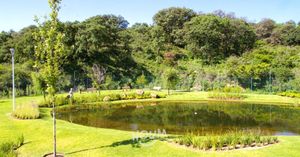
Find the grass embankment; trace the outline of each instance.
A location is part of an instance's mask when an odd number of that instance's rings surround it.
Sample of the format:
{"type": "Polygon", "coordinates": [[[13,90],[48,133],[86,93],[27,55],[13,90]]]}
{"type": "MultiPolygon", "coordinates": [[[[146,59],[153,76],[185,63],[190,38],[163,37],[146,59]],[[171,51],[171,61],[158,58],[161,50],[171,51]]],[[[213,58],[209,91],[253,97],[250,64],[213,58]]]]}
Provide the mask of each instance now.
{"type": "MultiPolygon", "coordinates": [[[[120,97],[124,92],[120,90],[107,90],[101,91],[101,95],[99,98],[97,93],[84,93],[80,94],[75,92],[74,97],[77,101],[77,103],[75,99],[75,104],[88,103],[95,104],[103,102],[104,96],[111,96],[110,102],[115,102],[119,103],[119,102],[142,101],[218,101],[239,102],[243,102],[252,103],[281,105],[283,104],[300,105],[300,98],[285,97],[285,96],[267,94],[251,93],[246,93],[238,94],[230,93],[229,94],[237,95],[241,98],[237,99],[223,99],[223,96],[219,99],[210,97],[213,95],[226,95],[227,93],[217,92],[178,92],[172,91],[170,95],[166,95],[168,91],[162,91],[158,92],[154,91],[145,91],[146,95],[144,96],[139,96],[135,94],[136,90],[132,90],[127,92],[129,97],[124,98],[120,97]],[[149,93],[156,93],[159,99],[152,99],[149,93]]],[[[57,106],[68,104],[70,102],[66,98],[67,94],[59,94],[58,99],[57,106]]],[[[40,106],[48,106],[46,101],[40,106]]],[[[38,99],[40,100],[36,102],[43,102],[43,99],[38,99]]]]}
{"type": "MultiPolygon", "coordinates": [[[[102,94],[94,93],[76,93],[72,99],[68,99],[66,95],[62,94],[57,96],[55,101],[55,105],[58,106],[68,105],[75,104],[79,105],[80,104],[88,104],[98,102],[107,102],[125,100],[130,100],[147,99],[151,99],[166,98],[166,94],[165,92],[151,91],[134,90],[125,92],[116,90],[117,91],[105,91],[100,93],[102,94]]],[[[39,106],[44,107],[52,107],[52,105],[49,100],[49,99],[45,98],[47,99],[42,101],[38,102],[39,106]]]]}
{"type": "Polygon", "coordinates": [[[266,103],[271,104],[275,104],[273,105],[279,104],[279,105],[283,104],[300,105],[300,98],[295,98],[285,97],[277,95],[262,94],[252,93],[244,93],[245,98],[233,100],[234,99],[228,100],[221,100],[210,98],[209,97],[211,93],[212,92],[181,92],[177,93],[173,93],[175,94],[169,96],[165,99],[163,100],[173,100],[177,101],[181,100],[186,101],[227,101],[242,102],[255,103],[264,104],[266,103]]]}
{"type": "MultiPolygon", "coordinates": [[[[300,153],[300,136],[279,136],[280,143],[266,147],[267,148],[252,150],[243,150],[245,149],[231,151],[217,152],[195,151],[183,148],[180,148],[166,142],[158,141],[147,147],[141,147],[137,148],[132,146],[132,132],[98,128],[88,127],[70,123],[62,120],[57,120],[57,143],[58,151],[63,153],[67,156],[80,156],[115,157],[113,156],[128,157],[153,156],[157,157],[161,156],[166,157],[197,157],[201,156],[210,157],[218,156],[223,157],[266,157],[284,157],[282,156],[297,157],[300,153]]],[[[40,119],[30,120],[20,120],[13,118],[8,114],[11,113],[11,101],[6,99],[0,99],[0,143],[13,139],[17,139],[18,135],[23,134],[25,139],[25,144],[17,150],[20,157],[39,157],[52,151],[52,120],[50,114],[51,109],[45,108],[40,108],[40,119]]],[[[247,98],[242,101],[249,102],[270,102],[293,103],[299,99],[286,98],[278,96],[270,95],[248,94],[247,98]]],[[[162,100],[209,100],[208,93],[199,93],[193,92],[191,93],[179,93],[168,97],[162,100]]],[[[42,97],[23,97],[17,99],[17,104],[30,105],[33,100],[37,102],[43,99],[42,97]]],[[[145,101],[154,101],[157,99],[148,99],[145,101]]],[[[137,100],[141,101],[145,100],[137,100]]]]}

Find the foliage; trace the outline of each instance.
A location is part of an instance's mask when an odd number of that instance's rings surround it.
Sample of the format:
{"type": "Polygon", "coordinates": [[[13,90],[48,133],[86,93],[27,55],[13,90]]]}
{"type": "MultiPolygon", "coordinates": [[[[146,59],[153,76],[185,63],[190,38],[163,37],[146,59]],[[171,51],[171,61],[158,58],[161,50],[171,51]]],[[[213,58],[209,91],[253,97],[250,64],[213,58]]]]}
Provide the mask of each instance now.
{"type": "Polygon", "coordinates": [[[279,142],[277,137],[273,137],[269,136],[265,137],[256,132],[252,131],[237,131],[235,132],[230,132],[220,136],[214,135],[199,136],[191,134],[188,134],[175,139],[175,142],[181,145],[190,146],[197,149],[206,150],[228,150],[246,147],[260,146],[264,145],[273,144],[279,142]]]}
{"type": "Polygon", "coordinates": [[[52,11],[50,15],[51,20],[47,23],[40,24],[37,18],[36,21],[39,25],[38,30],[34,35],[36,43],[35,50],[36,61],[36,65],[40,70],[40,72],[45,81],[47,85],[47,91],[50,96],[54,97],[57,87],[58,79],[61,73],[60,67],[63,62],[64,54],[64,48],[63,39],[64,35],[60,32],[58,30],[59,25],[58,21],[58,17],[59,5],[60,1],[50,0],[49,4],[52,11]]]}
{"type": "Polygon", "coordinates": [[[145,75],[143,74],[139,76],[136,81],[136,84],[140,86],[139,87],[145,88],[144,87],[148,82],[148,81],[145,75]]]}
{"type": "Polygon", "coordinates": [[[137,23],[128,28],[128,21],[121,16],[109,15],[97,15],[80,22],[62,22],[57,20],[57,13],[53,13],[50,18],[55,21],[52,23],[47,20],[34,26],[28,26],[17,32],[11,31],[0,33],[0,96],[9,96],[11,88],[11,57],[10,48],[15,48],[16,80],[17,95],[45,94],[49,81],[55,83],[56,92],[63,92],[73,88],[77,90],[79,86],[86,89],[97,85],[97,89],[120,89],[124,86],[130,84],[134,87],[143,86],[138,81],[142,73],[145,75],[148,87],[159,86],[166,86],[165,73],[171,68],[175,69],[179,80],[176,89],[187,90],[194,89],[210,91],[216,88],[223,88],[227,83],[236,82],[246,89],[257,90],[270,93],[287,91],[291,90],[300,91],[300,81],[298,75],[300,66],[299,53],[299,44],[300,26],[292,21],[281,23],[276,22],[271,19],[265,19],[255,24],[242,18],[238,18],[232,13],[226,13],[220,10],[205,14],[186,8],[171,7],[158,11],[153,18],[153,24],[137,23]],[[105,67],[106,72],[99,85],[95,80],[92,68],[94,64],[105,67]],[[56,52],[55,62],[45,62],[50,50],[56,52]],[[51,74],[51,78],[46,79],[45,75],[51,74]],[[51,63],[57,68],[49,68],[51,63]],[[36,66],[32,67],[35,61],[36,66]],[[57,81],[52,80],[57,77],[57,81]]]}
{"type": "Polygon", "coordinates": [[[296,92],[288,91],[289,92],[284,92],[278,93],[278,95],[287,97],[296,98],[300,98],[300,93],[296,92]]]}
{"type": "Polygon", "coordinates": [[[92,74],[93,84],[99,91],[100,89],[101,83],[103,82],[105,78],[106,70],[105,68],[96,64],[94,64],[92,68],[92,74]]]}
{"type": "Polygon", "coordinates": [[[13,110],[12,116],[13,116],[19,119],[36,119],[40,117],[40,114],[38,105],[32,104],[28,105],[21,105],[17,106],[16,110],[14,112],[13,110]]]}
{"type": "Polygon", "coordinates": [[[166,86],[168,90],[168,94],[170,89],[174,89],[179,81],[178,75],[176,71],[172,69],[170,70],[165,72],[165,78],[166,86]]]}
{"type": "Polygon", "coordinates": [[[222,18],[212,15],[201,15],[194,18],[189,22],[186,23],[185,28],[186,35],[185,38],[188,48],[191,52],[193,57],[203,59],[205,63],[210,63],[208,64],[216,63],[219,61],[232,55],[241,55],[246,51],[252,48],[255,41],[255,35],[251,27],[244,21],[236,19],[222,18]]]}
{"type": "Polygon", "coordinates": [[[45,98],[45,92],[47,87],[45,82],[42,77],[40,73],[38,73],[32,72],[31,75],[32,85],[35,92],[35,94],[39,94],[41,91],[43,94],[45,98]]]}
{"type": "MultiPolygon", "coordinates": [[[[138,99],[148,99],[153,98],[151,95],[152,93],[157,95],[156,99],[157,98],[165,98],[166,96],[167,95],[162,92],[151,92],[147,91],[142,94],[138,94],[137,92],[133,91],[129,92],[116,92],[105,94],[101,94],[101,95],[94,93],[84,93],[77,95],[75,95],[72,101],[72,103],[64,96],[58,96],[55,101],[56,106],[60,106],[74,104],[80,105],[83,104],[95,103],[99,102],[108,101],[129,100],[138,99]]],[[[51,104],[49,99],[48,98],[44,100],[43,100],[38,103],[40,107],[51,107],[51,104]]]]}
{"type": "Polygon", "coordinates": [[[163,32],[162,36],[165,37],[166,42],[168,43],[172,43],[178,46],[184,46],[183,36],[184,34],[182,30],[184,26],[185,23],[189,21],[194,17],[197,15],[193,10],[186,8],[178,8],[172,7],[170,8],[164,9],[155,14],[153,18],[154,22],[157,26],[162,28],[162,32],[163,32]]]}
{"type": "Polygon", "coordinates": [[[284,91],[293,88],[299,88],[296,86],[288,86],[293,77],[297,75],[293,72],[293,68],[296,71],[300,57],[299,52],[299,47],[290,47],[276,46],[272,47],[268,46],[263,46],[246,53],[240,58],[232,57],[228,59],[225,65],[229,71],[229,77],[233,78],[238,80],[243,87],[250,87],[251,79],[254,88],[263,88],[268,86],[266,85],[272,85],[272,91],[284,91]]]}
{"type": "Polygon", "coordinates": [[[243,93],[245,90],[241,87],[237,85],[228,85],[224,87],[225,88],[215,90],[209,93],[209,98],[224,100],[241,99],[247,98],[246,97],[243,93]]]}
{"type": "Polygon", "coordinates": [[[22,134],[20,137],[19,135],[17,139],[13,141],[1,142],[0,145],[0,156],[3,157],[17,157],[17,153],[14,151],[17,149],[23,145],[24,145],[24,137],[22,134]]]}

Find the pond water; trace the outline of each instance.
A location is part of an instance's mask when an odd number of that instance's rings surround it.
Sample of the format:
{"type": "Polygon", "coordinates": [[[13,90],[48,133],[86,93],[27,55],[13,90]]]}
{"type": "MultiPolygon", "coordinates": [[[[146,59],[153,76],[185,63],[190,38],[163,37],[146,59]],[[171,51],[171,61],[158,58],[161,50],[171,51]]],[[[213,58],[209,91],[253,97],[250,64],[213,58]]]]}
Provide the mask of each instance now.
{"type": "Polygon", "coordinates": [[[164,130],[169,134],[183,134],[189,132],[202,135],[209,133],[220,134],[230,131],[251,129],[260,130],[263,134],[274,135],[300,135],[300,107],[289,106],[285,105],[273,105],[230,103],[212,102],[156,102],[144,103],[134,103],[112,104],[101,105],[97,107],[87,107],[90,109],[85,109],[85,107],[74,106],[69,109],[66,108],[58,112],[58,118],[73,123],[102,128],[109,128],[121,130],[138,131],[148,131],[164,130]]]}

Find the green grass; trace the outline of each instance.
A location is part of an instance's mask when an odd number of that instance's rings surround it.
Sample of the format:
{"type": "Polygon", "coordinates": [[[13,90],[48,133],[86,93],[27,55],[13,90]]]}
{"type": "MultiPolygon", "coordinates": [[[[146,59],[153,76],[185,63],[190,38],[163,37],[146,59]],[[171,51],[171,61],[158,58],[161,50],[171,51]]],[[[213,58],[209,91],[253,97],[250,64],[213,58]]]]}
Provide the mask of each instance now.
{"type": "MultiPolygon", "coordinates": [[[[225,152],[219,152],[195,151],[184,148],[178,147],[167,142],[161,141],[154,142],[153,145],[146,147],[133,147],[132,142],[132,132],[89,127],[70,123],[65,121],[57,120],[57,146],[59,152],[63,152],[66,156],[75,157],[87,156],[106,157],[113,157],[117,156],[124,157],[131,157],[150,156],[157,157],[161,156],[166,157],[197,157],[201,156],[214,157],[278,157],[297,157],[300,153],[300,136],[279,136],[280,143],[263,148],[254,150],[236,150],[225,152]]],[[[22,157],[39,157],[52,151],[52,122],[50,114],[51,109],[45,108],[40,108],[40,119],[28,120],[21,120],[12,118],[9,114],[11,113],[11,101],[6,99],[0,99],[0,143],[18,138],[18,135],[23,134],[25,139],[25,144],[16,151],[22,157]]],[[[296,100],[298,103],[300,99],[287,98],[279,96],[269,95],[248,94],[247,98],[241,101],[250,102],[274,103],[272,102],[294,104],[296,100]]],[[[192,92],[190,93],[177,93],[161,100],[201,100],[205,101],[209,100],[207,92],[192,92]]],[[[33,100],[37,102],[43,99],[42,97],[23,97],[17,99],[17,104],[30,105],[33,100]]],[[[128,100],[131,101],[155,101],[151,99],[145,100],[128,100]]],[[[103,91],[102,93],[116,92],[114,91],[103,91]]]]}

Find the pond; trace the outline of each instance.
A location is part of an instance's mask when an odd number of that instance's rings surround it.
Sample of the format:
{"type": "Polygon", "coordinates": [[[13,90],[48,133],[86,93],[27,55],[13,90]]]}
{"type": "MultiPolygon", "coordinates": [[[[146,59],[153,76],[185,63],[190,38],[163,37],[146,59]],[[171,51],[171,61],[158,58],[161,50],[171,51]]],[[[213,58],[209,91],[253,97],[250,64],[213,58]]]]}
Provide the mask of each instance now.
{"type": "Polygon", "coordinates": [[[183,134],[189,132],[202,135],[209,133],[220,134],[230,131],[250,129],[260,130],[263,134],[274,135],[300,135],[300,107],[289,106],[285,105],[271,105],[235,103],[213,102],[144,102],[142,103],[105,104],[87,108],[78,106],[72,106],[70,109],[66,108],[58,112],[58,118],[73,123],[102,128],[109,128],[121,130],[136,131],[148,131],[165,130],[166,133],[171,134],[183,134]]]}

